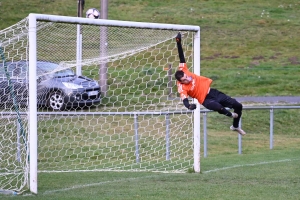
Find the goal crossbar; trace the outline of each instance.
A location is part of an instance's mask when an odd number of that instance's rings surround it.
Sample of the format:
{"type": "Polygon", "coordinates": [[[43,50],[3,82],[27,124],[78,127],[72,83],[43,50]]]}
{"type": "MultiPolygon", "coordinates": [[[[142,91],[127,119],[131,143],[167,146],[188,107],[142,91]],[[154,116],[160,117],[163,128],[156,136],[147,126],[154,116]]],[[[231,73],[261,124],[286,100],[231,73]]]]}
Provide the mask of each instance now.
{"type": "Polygon", "coordinates": [[[125,21],[101,19],[93,19],[83,18],[64,16],[53,15],[39,14],[29,14],[29,19],[31,19],[39,21],[60,22],[65,23],[84,24],[88,25],[105,26],[126,27],[137,28],[151,29],[172,30],[189,31],[193,31],[197,32],[201,30],[199,26],[185,25],[174,24],[156,23],[141,22],[125,21]]]}
{"type": "MultiPolygon", "coordinates": [[[[37,53],[37,21],[42,21],[75,24],[100,26],[115,27],[123,27],[147,29],[175,30],[182,31],[191,31],[195,32],[194,38],[193,67],[194,73],[200,75],[200,27],[196,26],[171,24],[151,23],[141,22],[119,21],[113,20],[92,19],[73,17],[38,14],[29,14],[29,67],[30,65],[29,74],[29,132],[30,154],[30,176],[29,183],[31,192],[37,193],[37,173],[38,169],[37,134],[37,95],[36,91],[37,85],[36,79],[37,53]]],[[[195,172],[200,172],[200,128],[199,124],[200,120],[200,106],[198,106],[194,113],[194,168],[195,172]]],[[[198,103],[195,99],[196,103],[198,103]]]]}

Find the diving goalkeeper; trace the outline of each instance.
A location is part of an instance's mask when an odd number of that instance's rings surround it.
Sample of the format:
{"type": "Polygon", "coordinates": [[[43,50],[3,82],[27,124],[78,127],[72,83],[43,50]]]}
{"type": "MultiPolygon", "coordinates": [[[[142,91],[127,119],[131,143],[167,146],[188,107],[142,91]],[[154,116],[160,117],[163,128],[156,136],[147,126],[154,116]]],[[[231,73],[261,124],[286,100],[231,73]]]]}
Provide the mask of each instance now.
{"type": "Polygon", "coordinates": [[[212,110],[229,117],[233,119],[233,123],[230,129],[237,132],[242,135],[247,134],[239,126],[239,122],[242,115],[242,111],[243,107],[237,100],[230,97],[214,88],[210,88],[211,82],[212,84],[212,79],[203,76],[199,76],[189,71],[186,64],[181,42],[181,35],[179,32],[176,37],[176,41],[180,60],[179,69],[175,74],[177,82],[178,91],[185,107],[191,110],[196,109],[196,104],[189,104],[188,96],[192,97],[197,99],[199,103],[203,105],[206,109],[212,110]],[[224,107],[234,109],[234,113],[229,111],[224,107]]]}

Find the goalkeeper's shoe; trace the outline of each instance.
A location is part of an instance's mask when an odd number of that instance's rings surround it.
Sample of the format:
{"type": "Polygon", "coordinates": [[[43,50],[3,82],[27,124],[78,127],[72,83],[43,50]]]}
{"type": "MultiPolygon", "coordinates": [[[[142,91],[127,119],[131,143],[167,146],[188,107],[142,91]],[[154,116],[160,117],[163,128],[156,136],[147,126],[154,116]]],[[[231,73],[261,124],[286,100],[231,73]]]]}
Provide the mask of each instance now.
{"type": "Polygon", "coordinates": [[[242,135],[246,135],[246,132],[239,127],[235,128],[232,124],[232,126],[230,126],[230,130],[235,131],[237,131],[240,135],[244,136],[242,135]]]}
{"type": "Polygon", "coordinates": [[[231,117],[234,118],[238,118],[238,114],[233,112],[231,117]]]}
{"type": "Polygon", "coordinates": [[[181,42],[181,34],[180,31],[176,37],[176,42],[179,43],[181,42]]]}

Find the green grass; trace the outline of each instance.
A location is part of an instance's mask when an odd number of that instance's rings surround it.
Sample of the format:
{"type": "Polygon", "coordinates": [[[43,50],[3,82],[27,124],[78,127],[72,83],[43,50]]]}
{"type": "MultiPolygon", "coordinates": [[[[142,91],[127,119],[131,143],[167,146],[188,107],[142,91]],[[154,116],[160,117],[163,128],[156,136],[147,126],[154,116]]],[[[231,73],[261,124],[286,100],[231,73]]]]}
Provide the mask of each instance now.
{"type": "MultiPolygon", "coordinates": [[[[138,199],[283,199],[299,199],[300,173],[299,162],[299,133],[298,126],[299,110],[274,110],[274,150],[269,150],[269,111],[243,111],[243,127],[249,134],[243,138],[243,155],[237,155],[237,135],[227,131],[231,121],[216,113],[208,113],[208,158],[201,158],[201,174],[190,173],[180,174],[149,173],[143,172],[102,172],[42,173],[38,174],[39,188],[39,195],[32,195],[28,193],[15,197],[0,196],[1,199],[138,199]]],[[[210,77],[214,80],[213,86],[232,96],[299,96],[300,92],[300,62],[299,58],[300,44],[299,26],[300,22],[299,1],[292,0],[284,1],[275,0],[271,1],[245,0],[222,1],[210,0],[201,1],[193,0],[183,1],[167,0],[109,0],[108,18],[116,20],[153,22],[179,24],[197,25],[201,27],[201,74],[210,77]]],[[[40,13],[73,16],[77,15],[77,1],[69,0],[22,0],[16,1],[2,0],[0,6],[0,26],[1,30],[17,22],[32,13],[40,13]]],[[[147,93],[160,88],[149,80],[149,85],[142,85],[143,80],[137,79],[131,84],[141,84],[137,90],[124,89],[117,92],[139,97],[144,86],[147,93]]],[[[59,129],[52,120],[53,127],[46,123],[40,128],[42,133],[51,132],[43,136],[47,139],[51,138],[55,143],[60,138],[62,143],[68,139],[61,136],[59,129]]],[[[139,104],[143,97],[129,101],[121,95],[102,99],[107,106],[117,105],[139,104]]],[[[84,132],[92,132],[87,128],[83,128],[76,123],[72,124],[68,121],[71,130],[64,133],[65,136],[75,134],[80,135],[84,132]]],[[[66,149],[69,156],[62,158],[66,161],[74,159],[73,151],[88,151],[81,143],[66,149]]],[[[111,77],[125,77],[121,81],[130,78],[130,71],[123,71],[117,72],[112,69],[111,77]]],[[[41,158],[40,162],[50,159],[48,154],[59,155],[59,150],[51,149],[40,154],[41,158]]],[[[149,67],[135,73],[151,75],[155,74],[151,80],[159,79],[158,73],[153,72],[149,67]]],[[[86,8],[99,7],[99,0],[86,0],[86,8]]],[[[95,68],[84,75],[97,78],[98,72],[95,68]]],[[[92,160],[102,159],[100,151],[91,156],[92,160]]],[[[116,124],[104,123],[103,127],[107,128],[116,124]]],[[[103,107],[96,107],[91,110],[101,111],[103,107]]],[[[132,62],[132,66],[138,66],[139,62],[132,62]]],[[[117,69],[117,63],[113,63],[111,67],[117,69]]],[[[53,45],[52,53],[58,53],[53,45]]],[[[154,100],[148,104],[155,104],[158,100],[154,100]]],[[[57,164],[61,160],[52,160],[57,164]]],[[[133,61],[141,58],[137,56],[133,61]]],[[[81,123],[87,122],[82,119],[81,123]]]]}
{"type": "MultiPolygon", "coordinates": [[[[109,0],[108,19],[118,20],[152,22],[179,24],[197,25],[201,27],[201,74],[214,78],[213,86],[232,96],[282,96],[287,95],[296,96],[300,94],[298,77],[299,77],[299,45],[300,37],[297,30],[300,24],[299,2],[294,0],[284,1],[275,0],[271,2],[251,1],[245,1],[237,0],[228,2],[224,1],[199,1],[192,0],[183,2],[171,0],[165,1],[153,0],[149,1],[143,0],[109,0]]],[[[0,29],[4,29],[25,17],[30,13],[39,13],[77,16],[77,2],[70,0],[59,1],[55,0],[26,1],[20,0],[17,5],[11,1],[5,0],[0,3],[1,18],[0,29]]],[[[101,3],[97,0],[86,1],[85,9],[92,7],[99,8],[101,3]]],[[[53,51],[53,54],[57,53],[61,54],[65,52],[53,51]]]]}
{"type": "Polygon", "coordinates": [[[201,173],[169,174],[138,172],[104,172],[48,173],[39,173],[39,191],[38,195],[26,194],[19,196],[12,197],[8,196],[1,196],[2,200],[11,199],[99,199],[185,199],[251,199],[298,199],[300,182],[299,179],[300,170],[299,166],[300,162],[299,155],[300,151],[299,147],[297,148],[282,150],[265,150],[254,153],[240,155],[236,154],[218,155],[211,156],[207,158],[202,158],[201,173]]]}
{"type": "MultiPolygon", "coordinates": [[[[201,173],[185,173],[181,174],[173,173],[138,172],[90,172],[38,173],[39,182],[38,195],[34,195],[27,192],[14,198],[19,199],[127,199],[200,199],[248,199],[297,199],[299,195],[300,153],[299,143],[300,141],[299,132],[293,132],[296,126],[292,124],[298,122],[299,110],[274,110],[274,148],[270,151],[268,128],[269,113],[258,110],[250,111],[248,110],[244,112],[243,125],[249,134],[242,138],[242,154],[238,154],[238,147],[237,134],[223,127],[229,126],[231,120],[215,113],[208,113],[208,157],[203,158],[203,140],[201,146],[201,173]],[[250,127],[251,123],[260,125],[250,127]]],[[[40,135],[39,145],[44,146],[42,137],[50,136],[57,145],[51,145],[54,149],[40,150],[40,155],[39,166],[44,169],[53,167],[58,170],[61,166],[74,164],[73,160],[79,157],[81,161],[88,168],[89,163],[84,162],[85,158],[92,162],[101,160],[106,166],[111,165],[116,155],[110,154],[109,158],[101,156],[106,152],[106,147],[119,145],[125,141],[119,141],[123,134],[104,137],[102,141],[94,141],[83,139],[86,135],[81,132],[87,133],[94,137],[99,134],[86,130],[75,133],[76,126],[81,127],[79,123],[72,123],[66,119],[59,119],[57,123],[73,127],[73,131],[67,131],[62,138],[59,132],[55,131],[55,127],[47,125],[47,120],[41,128],[53,129],[53,133],[46,132],[40,135]],[[63,145],[68,136],[81,137],[84,142],[69,147],[63,145]],[[92,156],[86,156],[86,152],[91,152],[94,147],[90,146],[85,150],[85,146],[88,141],[102,146],[94,146],[99,150],[92,156]],[[56,157],[62,152],[63,157],[56,157]]],[[[141,143],[149,145],[141,146],[141,149],[158,145],[155,141],[158,137],[153,133],[148,133],[154,137],[146,142],[141,137],[141,143]]],[[[88,122],[92,125],[110,126],[109,122],[104,124],[99,121],[81,118],[81,123],[88,122]]],[[[12,199],[8,196],[1,196],[1,199],[12,199]]],[[[122,153],[120,155],[118,159],[122,159],[122,153]]],[[[130,159],[134,160],[134,154],[130,159]]],[[[122,122],[116,118],[115,121],[122,122]]]]}

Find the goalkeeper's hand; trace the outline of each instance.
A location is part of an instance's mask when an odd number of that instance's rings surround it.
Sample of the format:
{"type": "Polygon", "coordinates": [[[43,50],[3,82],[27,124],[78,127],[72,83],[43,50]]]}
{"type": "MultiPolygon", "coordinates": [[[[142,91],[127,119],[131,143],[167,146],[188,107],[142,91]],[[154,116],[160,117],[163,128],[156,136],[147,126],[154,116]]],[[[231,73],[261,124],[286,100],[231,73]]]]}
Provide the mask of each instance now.
{"type": "Polygon", "coordinates": [[[191,110],[197,109],[195,108],[197,107],[196,104],[190,104],[188,109],[191,110]]]}
{"type": "Polygon", "coordinates": [[[181,34],[180,31],[176,37],[176,41],[177,43],[181,43],[181,34]]]}

